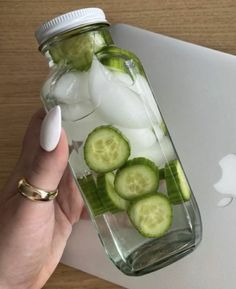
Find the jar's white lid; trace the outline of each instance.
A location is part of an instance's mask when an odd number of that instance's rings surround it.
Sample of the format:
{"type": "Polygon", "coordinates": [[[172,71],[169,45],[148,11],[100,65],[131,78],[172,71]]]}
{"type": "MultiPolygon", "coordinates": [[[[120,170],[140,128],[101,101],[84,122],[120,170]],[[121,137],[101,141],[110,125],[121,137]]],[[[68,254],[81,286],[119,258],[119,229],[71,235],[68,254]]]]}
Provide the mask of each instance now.
{"type": "Polygon", "coordinates": [[[72,30],[80,26],[98,23],[108,23],[108,22],[102,9],[98,8],[84,8],[86,9],[81,9],[69,12],[65,14],[59,16],[41,25],[35,32],[35,36],[39,44],[40,45],[46,41],[50,38],[60,33],[67,31],[72,30]]]}

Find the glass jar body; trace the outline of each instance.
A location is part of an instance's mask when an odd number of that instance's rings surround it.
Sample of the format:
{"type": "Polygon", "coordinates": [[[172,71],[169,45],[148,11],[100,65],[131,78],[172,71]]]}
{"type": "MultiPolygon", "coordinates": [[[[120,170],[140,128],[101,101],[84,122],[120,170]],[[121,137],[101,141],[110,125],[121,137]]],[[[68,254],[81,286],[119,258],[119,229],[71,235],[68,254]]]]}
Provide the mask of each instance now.
{"type": "Polygon", "coordinates": [[[61,106],[62,116],[62,125],[66,132],[69,144],[69,163],[78,187],[82,194],[91,217],[106,252],[115,265],[125,274],[136,276],[151,272],[172,263],[193,250],[201,240],[201,221],[198,207],[188,183],[157,104],[150,87],[141,63],[134,53],[122,49],[115,46],[105,25],[92,25],[56,37],[44,45],[41,50],[49,60],[51,72],[42,89],[42,100],[47,110],[57,105],[61,106]],[[157,175],[151,178],[148,170],[157,175]],[[117,155],[121,158],[121,162],[116,162],[117,155]],[[156,183],[152,187],[148,182],[156,183]],[[118,147],[123,141],[123,148],[118,147]],[[120,188],[124,184],[123,192],[120,188]],[[159,204],[164,200],[164,205],[159,204]],[[100,138],[96,138],[100,132],[100,138]],[[123,174],[124,178],[118,178],[123,174]]]}

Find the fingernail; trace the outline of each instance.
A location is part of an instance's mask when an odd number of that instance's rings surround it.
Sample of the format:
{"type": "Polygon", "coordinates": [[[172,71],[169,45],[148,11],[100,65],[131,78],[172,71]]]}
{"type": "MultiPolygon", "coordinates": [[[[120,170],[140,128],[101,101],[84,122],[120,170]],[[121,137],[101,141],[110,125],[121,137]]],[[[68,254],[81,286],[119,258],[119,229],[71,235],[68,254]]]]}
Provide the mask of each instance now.
{"type": "Polygon", "coordinates": [[[40,146],[45,150],[49,152],[55,149],[58,144],[60,138],[61,130],[61,111],[60,106],[56,106],[50,110],[45,117],[43,121],[41,126],[40,137],[40,146]]]}

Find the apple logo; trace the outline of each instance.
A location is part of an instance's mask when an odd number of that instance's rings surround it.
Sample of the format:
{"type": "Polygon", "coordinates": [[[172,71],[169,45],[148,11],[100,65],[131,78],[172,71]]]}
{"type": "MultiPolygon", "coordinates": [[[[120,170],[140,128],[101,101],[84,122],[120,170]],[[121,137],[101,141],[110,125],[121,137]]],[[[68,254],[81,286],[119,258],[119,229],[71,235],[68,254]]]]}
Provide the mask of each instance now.
{"type": "Polygon", "coordinates": [[[233,198],[236,198],[236,154],[229,154],[225,156],[219,161],[219,164],[222,170],[222,174],[220,179],[219,180],[214,186],[215,190],[220,193],[226,195],[226,197],[225,197],[218,202],[218,206],[220,207],[224,207],[228,205],[232,202],[233,198]]]}

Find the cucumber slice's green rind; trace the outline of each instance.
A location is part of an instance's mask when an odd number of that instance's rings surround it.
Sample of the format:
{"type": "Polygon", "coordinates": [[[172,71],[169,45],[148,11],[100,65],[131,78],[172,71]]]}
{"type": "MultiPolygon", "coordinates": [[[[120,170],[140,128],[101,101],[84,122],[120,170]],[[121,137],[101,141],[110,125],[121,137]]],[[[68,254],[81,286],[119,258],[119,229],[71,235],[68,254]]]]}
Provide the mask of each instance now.
{"type": "Polygon", "coordinates": [[[54,63],[58,64],[63,62],[65,64],[80,71],[85,71],[89,69],[91,65],[93,58],[94,51],[93,48],[93,37],[89,34],[82,34],[78,36],[73,36],[64,40],[59,46],[59,44],[51,47],[49,50],[49,52],[54,62],[54,63]]]}
{"type": "Polygon", "coordinates": [[[127,210],[129,203],[127,200],[125,200],[119,196],[116,192],[114,188],[114,181],[115,177],[113,173],[111,172],[110,172],[103,175],[101,175],[97,176],[97,183],[98,193],[102,202],[104,206],[112,212],[124,210],[127,210]]]}
{"type": "Polygon", "coordinates": [[[169,162],[165,167],[165,176],[168,195],[170,200],[172,204],[179,204],[186,201],[190,201],[189,200],[191,196],[191,190],[186,179],[185,175],[183,171],[180,162],[177,160],[176,160],[169,162]]]}
{"type": "Polygon", "coordinates": [[[62,63],[64,60],[64,54],[61,47],[59,46],[53,46],[49,49],[49,53],[52,58],[53,62],[57,64],[62,63]]]}
{"type": "Polygon", "coordinates": [[[126,64],[125,60],[119,57],[116,57],[109,55],[107,57],[101,60],[101,63],[114,71],[122,72],[126,72],[124,73],[129,74],[129,70],[126,64]]]}
{"type": "Polygon", "coordinates": [[[162,130],[164,135],[167,135],[168,133],[168,131],[166,126],[163,120],[160,125],[161,130],[162,130]]]}
{"type": "Polygon", "coordinates": [[[142,157],[138,157],[128,161],[117,172],[115,178],[114,187],[115,185],[115,191],[123,198],[127,200],[131,200],[138,197],[151,193],[156,192],[159,184],[159,175],[157,166],[153,162],[148,159],[142,157]]]}
{"type": "Polygon", "coordinates": [[[62,64],[70,66],[70,67],[80,71],[87,71],[91,66],[94,54],[100,50],[108,43],[112,42],[111,38],[108,33],[104,30],[98,30],[100,31],[83,33],[79,35],[71,32],[72,36],[68,34],[66,38],[61,42],[51,46],[49,50],[49,54],[50,54],[54,63],[58,64],[62,64]]]}
{"type": "Polygon", "coordinates": [[[126,50],[120,48],[115,46],[106,46],[97,53],[97,56],[101,62],[102,63],[108,67],[112,68],[111,69],[126,73],[133,74],[133,71],[130,71],[130,69],[136,69],[135,73],[138,73],[144,76],[145,76],[145,72],[143,67],[139,59],[133,52],[126,50]],[[132,66],[131,64],[132,61],[132,66]]]}
{"type": "Polygon", "coordinates": [[[159,178],[160,180],[165,179],[165,168],[161,168],[160,170],[159,168],[159,178]]]}
{"type": "Polygon", "coordinates": [[[96,128],[89,134],[85,142],[84,149],[84,157],[86,162],[90,169],[98,173],[104,173],[112,171],[122,166],[127,160],[130,154],[130,146],[128,141],[122,134],[119,130],[109,125],[104,125],[96,128]]]}
{"type": "Polygon", "coordinates": [[[94,179],[92,175],[90,175],[85,177],[77,179],[79,184],[88,203],[94,216],[102,215],[108,211],[108,209],[104,207],[98,195],[97,188],[94,179]]]}
{"type": "Polygon", "coordinates": [[[146,195],[136,199],[131,203],[128,209],[128,215],[131,222],[141,235],[148,238],[158,238],[164,235],[168,231],[172,224],[173,216],[172,207],[168,198],[164,194],[160,193],[151,193],[153,194],[146,195]]]}

